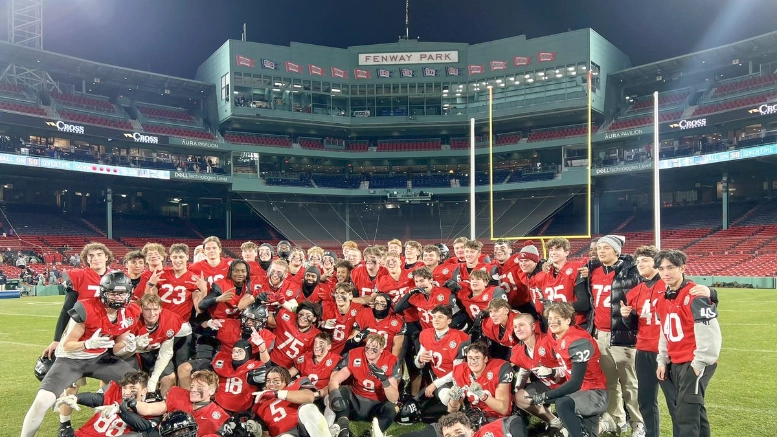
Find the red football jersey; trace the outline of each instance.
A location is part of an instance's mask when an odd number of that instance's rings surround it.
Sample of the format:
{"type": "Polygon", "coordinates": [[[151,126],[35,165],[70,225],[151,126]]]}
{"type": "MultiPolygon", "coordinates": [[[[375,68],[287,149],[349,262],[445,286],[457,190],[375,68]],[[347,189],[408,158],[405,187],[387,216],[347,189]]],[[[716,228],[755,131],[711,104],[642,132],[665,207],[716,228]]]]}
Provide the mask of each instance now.
{"type": "Polygon", "coordinates": [[[356,316],[363,307],[362,305],[351,302],[349,309],[342,315],[334,301],[323,301],[322,321],[326,321],[335,319],[335,328],[331,330],[332,338],[332,344],[331,351],[340,355],[344,347],[356,324],[356,316]]]}
{"type": "Polygon", "coordinates": [[[661,335],[667,339],[667,352],[671,362],[677,364],[690,362],[694,360],[697,347],[695,332],[695,320],[703,321],[718,317],[716,305],[707,298],[702,296],[690,296],[690,290],[697,284],[685,279],[675,299],[666,299],[664,293],[660,295],[657,305],[657,311],[662,329],[661,335]]]}
{"type": "Polygon", "coordinates": [[[245,261],[248,263],[250,270],[251,282],[256,283],[264,281],[267,277],[266,271],[260,266],[258,262],[254,261],[245,261]]]}
{"type": "Polygon", "coordinates": [[[468,287],[464,287],[458,292],[457,297],[462,303],[469,316],[474,320],[480,312],[485,310],[492,299],[502,298],[506,300],[507,297],[503,290],[494,286],[488,286],[477,296],[472,296],[472,292],[468,287]]]}
{"type": "Polygon", "coordinates": [[[406,331],[405,322],[398,315],[391,313],[385,318],[378,322],[373,315],[372,308],[365,307],[356,315],[356,322],[357,328],[361,331],[367,329],[372,333],[377,333],[382,335],[386,340],[386,348],[391,351],[394,344],[394,338],[398,335],[404,335],[406,331]]]}
{"type": "Polygon", "coordinates": [[[256,391],[256,387],[248,383],[247,378],[247,373],[252,370],[264,364],[257,360],[249,360],[236,369],[233,368],[232,363],[231,351],[227,353],[223,350],[216,354],[212,362],[213,371],[219,376],[219,386],[214,398],[216,403],[226,410],[233,412],[242,412],[250,409],[253,403],[253,397],[252,393],[256,391]]]}
{"type": "MultiPolygon", "coordinates": [[[[553,347],[554,342],[551,336],[543,333],[535,333],[535,345],[533,350],[530,355],[528,350],[524,344],[517,344],[513,346],[510,361],[519,368],[529,371],[540,366],[544,366],[550,368],[556,368],[561,366],[553,347]]],[[[556,388],[568,380],[568,375],[550,378],[542,378],[535,374],[545,385],[551,388],[556,388]]]]}
{"type": "Polygon", "coordinates": [[[168,309],[178,314],[181,319],[185,321],[190,321],[193,308],[193,302],[192,293],[198,290],[191,271],[186,271],[182,275],[177,277],[172,269],[165,269],[160,278],[160,282],[158,285],[158,294],[162,302],[162,308],[168,309]]]}
{"type": "Polygon", "coordinates": [[[639,318],[638,321],[638,331],[636,347],[639,350],[658,353],[658,346],[660,331],[660,322],[656,307],[658,302],[659,296],[664,293],[666,286],[663,280],[659,279],[650,286],[646,282],[642,282],[627,293],[627,305],[633,308],[639,318]]]}
{"type": "Polygon", "coordinates": [[[307,377],[316,387],[316,389],[321,390],[328,386],[329,381],[334,370],[341,360],[341,356],[337,353],[331,351],[320,361],[316,362],[314,358],[313,351],[308,352],[295,360],[294,367],[298,370],[301,377],[307,377]]]}
{"type": "MultiPolygon", "coordinates": [[[[91,298],[98,298],[100,291],[100,282],[103,277],[91,269],[88,268],[84,269],[73,269],[66,271],[72,283],[73,289],[78,293],[78,300],[83,300],[91,298]]],[[[111,270],[106,270],[107,274],[111,270]]]]}
{"type": "Polygon", "coordinates": [[[600,356],[600,352],[597,343],[589,333],[583,329],[577,326],[571,326],[564,336],[558,338],[554,338],[553,345],[553,349],[556,353],[556,357],[565,368],[567,377],[571,376],[573,362],[587,362],[588,364],[581,390],[606,389],[606,379],[603,373],[599,362],[600,356]]]}
{"type": "Polygon", "coordinates": [[[433,287],[428,298],[422,293],[416,293],[409,298],[409,302],[412,308],[417,311],[417,319],[420,323],[422,329],[432,328],[431,319],[432,321],[432,315],[431,311],[438,305],[444,305],[455,306],[455,298],[449,289],[442,287],[433,287]]]}
{"type": "Polygon", "coordinates": [[[492,317],[483,318],[481,325],[482,332],[485,337],[489,338],[506,347],[511,347],[518,343],[513,334],[513,323],[516,316],[521,313],[515,311],[510,311],[508,314],[506,323],[502,335],[499,334],[500,329],[500,325],[495,324],[491,318],[492,317]]]}
{"type": "MultiPolygon", "coordinates": [[[[352,376],[351,389],[354,394],[376,401],[382,402],[386,402],[387,400],[381,381],[373,376],[368,366],[368,361],[366,357],[364,347],[350,350],[337,369],[347,367],[352,376]]],[[[393,378],[398,381],[401,377],[402,363],[392,354],[385,348],[382,352],[375,365],[383,370],[389,378],[393,378]]]]}
{"type": "Polygon", "coordinates": [[[441,264],[433,269],[433,280],[437,283],[435,284],[441,286],[445,284],[448,280],[452,278],[453,271],[455,270],[455,266],[451,266],[450,264],[441,264]]]}
{"type": "Polygon", "coordinates": [[[396,304],[399,300],[404,295],[411,285],[407,277],[407,273],[403,270],[400,274],[398,280],[395,280],[390,274],[382,275],[377,278],[375,286],[377,291],[391,296],[392,304],[396,304]]]}
{"type": "MultiPolygon", "coordinates": [[[[97,330],[101,329],[100,335],[114,339],[122,334],[131,330],[135,324],[139,322],[141,310],[136,304],[130,304],[126,307],[118,310],[117,319],[113,323],[109,318],[106,309],[100,300],[96,299],[89,299],[76,302],[74,309],[77,312],[85,314],[85,321],[84,319],[85,330],[78,341],[84,341],[90,339],[97,330]],[[81,310],[79,306],[83,307],[81,310]]],[[[107,351],[107,349],[84,349],[82,353],[98,355],[107,351]]],[[[57,356],[67,356],[72,354],[59,350],[63,348],[60,346],[57,351],[57,356]]]]}
{"type": "MultiPolygon", "coordinates": [[[[298,410],[301,405],[280,399],[274,399],[254,404],[253,411],[259,416],[266,426],[270,436],[279,436],[295,428],[299,423],[298,410]]],[[[292,382],[283,389],[289,391],[300,390],[300,379],[292,382]]]]}
{"type": "Polygon", "coordinates": [[[148,334],[149,340],[148,346],[145,350],[137,352],[153,351],[160,348],[162,343],[167,340],[174,338],[175,334],[178,333],[185,322],[175,313],[163,308],[160,313],[159,319],[155,327],[150,331],[142,320],[142,315],[140,321],[134,325],[130,332],[137,336],[148,334]]]}
{"type": "Polygon", "coordinates": [[[513,307],[518,307],[531,301],[531,295],[527,286],[520,279],[521,275],[525,275],[520,269],[518,263],[520,256],[512,256],[506,260],[504,264],[496,264],[500,282],[509,286],[507,294],[508,300],[513,307]]]}
{"type": "Polygon", "coordinates": [[[605,272],[604,267],[596,267],[590,274],[590,284],[594,305],[594,326],[597,330],[609,332],[611,329],[611,288],[615,273],[614,269],[608,269],[609,273],[605,272]]]}
{"type": "Polygon", "coordinates": [[[422,350],[430,351],[432,355],[431,368],[436,378],[443,377],[452,371],[455,360],[463,358],[462,347],[469,343],[470,337],[462,331],[455,329],[449,329],[441,338],[437,339],[437,335],[434,328],[427,328],[420,332],[419,340],[422,350]]]}
{"type": "MultiPolygon", "coordinates": [[[[122,420],[117,413],[107,418],[103,418],[99,412],[91,417],[82,427],[75,431],[76,437],[94,437],[117,436],[132,432],[134,431],[129,428],[122,420]]],[[[115,382],[111,382],[103,395],[104,400],[103,405],[108,406],[117,403],[121,404],[123,400],[122,391],[122,387],[115,382]]]]}
{"type": "MultiPolygon", "coordinates": [[[[466,397],[470,404],[475,407],[480,408],[488,418],[499,418],[505,416],[490,408],[485,402],[481,402],[477,397],[470,393],[468,389],[474,379],[490,396],[494,396],[500,384],[504,383],[511,384],[514,378],[514,373],[512,367],[509,362],[495,358],[490,358],[486,364],[485,368],[479,377],[475,378],[467,363],[463,362],[454,366],[453,371],[453,377],[456,383],[459,387],[466,388],[466,397]]],[[[508,412],[512,410],[512,397],[510,394],[509,398],[508,412]]]]}
{"type": "Polygon", "coordinates": [[[200,261],[191,265],[188,269],[199,276],[204,276],[210,285],[221,279],[225,279],[227,276],[230,264],[232,260],[227,258],[221,258],[220,262],[215,266],[211,266],[206,259],[200,261]]]}
{"type": "Polygon", "coordinates": [[[295,283],[299,285],[300,284],[304,281],[304,276],[306,271],[306,267],[300,267],[298,271],[296,273],[292,273],[289,269],[286,279],[287,280],[291,282],[295,283]]]}
{"type": "Polygon", "coordinates": [[[252,283],[251,293],[256,296],[260,293],[266,293],[269,300],[267,304],[270,308],[276,307],[284,303],[288,300],[294,299],[298,292],[299,285],[295,282],[285,279],[280,283],[278,287],[273,287],[269,282],[269,278],[265,278],[261,283],[252,283]]]}
{"type": "Polygon", "coordinates": [[[352,270],[350,274],[351,279],[360,297],[369,296],[374,292],[378,278],[383,275],[388,274],[388,270],[384,267],[380,267],[376,276],[371,277],[365,266],[362,265],[352,270]]]}
{"type": "Polygon", "coordinates": [[[251,290],[251,284],[249,283],[244,284],[240,290],[237,289],[232,281],[227,279],[219,279],[214,283],[212,287],[216,286],[220,287],[222,295],[232,291],[234,295],[230,300],[222,302],[218,302],[213,306],[208,309],[208,311],[212,319],[217,319],[240,318],[240,311],[238,308],[238,304],[244,295],[251,290]]]}
{"type": "Polygon", "coordinates": [[[312,349],[314,337],[320,332],[316,327],[310,327],[306,332],[301,332],[297,325],[297,314],[290,312],[282,307],[277,314],[276,319],[276,325],[274,332],[276,339],[276,345],[270,353],[272,362],[277,365],[288,368],[293,364],[294,359],[312,349]]]}
{"type": "Polygon", "coordinates": [[[195,410],[191,401],[189,391],[179,387],[172,387],[168,393],[165,400],[168,413],[169,412],[180,410],[187,412],[193,415],[198,426],[197,437],[203,437],[209,434],[215,434],[221,426],[224,423],[230,418],[224,409],[214,402],[211,402],[204,406],[195,410]]]}
{"type": "MultiPolygon", "coordinates": [[[[227,319],[222,323],[222,327],[216,332],[216,338],[221,344],[221,351],[231,353],[235,343],[242,338],[242,332],[241,321],[238,319],[227,319]]],[[[258,332],[264,341],[269,352],[273,349],[275,342],[275,335],[267,329],[262,329],[258,332]]],[[[252,343],[252,356],[256,356],[259,352],[259,347],[252,343]]],[[[246,340],[250,342],[250,338],[246,340]]]]}
{"type": "MultiPolygon", "coordinates": [[[[549,272],[544,272],[535,276],[535,283],[541,290],[545,300],[550,301],[568,302],[571,303],[577,300],[574,290],[579,268],[583,266],[584,262],[566,262],[559,271],[553,266],[549,272]]],[[[575,314],[575,324],[580,326],[586,323],[586,316],[583,314],[575,314]]],[[[608,299],[608,309],[609,307],[609,297],[608,299]]]]}

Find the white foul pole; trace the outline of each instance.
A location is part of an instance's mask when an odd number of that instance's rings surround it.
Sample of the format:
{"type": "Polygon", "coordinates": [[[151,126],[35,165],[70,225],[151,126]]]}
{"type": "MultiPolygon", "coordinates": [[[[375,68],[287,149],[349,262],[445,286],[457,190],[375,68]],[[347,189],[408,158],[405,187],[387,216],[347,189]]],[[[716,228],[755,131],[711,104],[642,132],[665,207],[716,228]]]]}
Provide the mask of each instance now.
{"type": "Polygon", "coordinates": [[[476,221],[475,192],[475,184],[476,179],[475,174],[476,170],[475,161],[475,118],[470,118],[470,176],[469,180],[470,182],[470,240],[476,240],[476,229],[475,225],[476,221]]]}
{"type": "Polygon", "coordinates": [[[661,213],[660,209],[661,205],[660,193],[659,162],[660,149],[659,140],[659,94],[656,90],[653,95],[654,99],[654,109],[653,113],[654,121],[653,145],[652,149],[653,157],[653,169],[654,183],[653,190],[655,241],[655,245],[660,251],[661,245],[661,213]]]}

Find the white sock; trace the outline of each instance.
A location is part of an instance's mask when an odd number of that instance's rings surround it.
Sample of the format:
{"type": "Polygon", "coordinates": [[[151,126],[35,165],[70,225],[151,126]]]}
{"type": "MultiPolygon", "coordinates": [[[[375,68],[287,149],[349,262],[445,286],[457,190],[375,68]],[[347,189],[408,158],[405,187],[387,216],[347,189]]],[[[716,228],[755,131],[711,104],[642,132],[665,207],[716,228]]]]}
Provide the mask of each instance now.
{"type": "Polygon", "coordinates": [[[71,415],[64,415],[60,414],[59,419],[60,417],[60,423],[62,423],[69,422],[71,419],[71,415]]]}
{"type": "Polygon", "coordinates": [[[330,397],[328,394],[324,399],[324,403],[325,407],[324,416],[326,420],[328,425],[330,426],[335,423],[336,415],[331,409],[330,406],[330,397]]]}
{"type": "Polygon", "coordinates": [[[52,407],[56,400],[56,395],[51,392],[43,390],[39,390],[33,402],[24,419],[21,433],[21,437],[33,437],[39,428],[47,411],[52,407]]]}

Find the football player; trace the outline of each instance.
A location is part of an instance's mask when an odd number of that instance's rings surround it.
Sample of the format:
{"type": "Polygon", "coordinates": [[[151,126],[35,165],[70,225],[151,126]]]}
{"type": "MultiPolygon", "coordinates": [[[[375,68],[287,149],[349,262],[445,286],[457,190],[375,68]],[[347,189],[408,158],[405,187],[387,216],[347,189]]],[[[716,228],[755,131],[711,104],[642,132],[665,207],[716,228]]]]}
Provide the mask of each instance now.
{"type": "Polygon", "coordinates": [[[357,315],[356,320],[356,329],[358,332],[348,341],[355,345],[347,345],[346,348],[356,347],[363,341],[368,333],[377,333],[383,336],[389,348],[391,353],[398,357],[401,352],[406,330],[405,323],[400,316],[392,313],[391,308],[391,299],[389,295],[381,293],[377,293],[374,298],[372,308],[366,307],[361,310],[357,315]]]}
{"type": "Polygon", "coordinates": [[[312,402],[315,398],[314,387],[307,378],[302,378],[292,382],[289,372],[286,368],[277,366],[268,370],[264,390],[255,393],[256,403],[253,410],[256,414],[267,426],[270,436],[291,436],[330,437],[328,426],[325,418],[312,402]]]}
{"type": "Polygon", "coordinates": [[[398,381],[401,377],[401,363],[396,356],[385,350],[386,339],[381,334],[371,334],[367,336],[365,346],[349,351],[338,365],[338,369],[332,376],[329,383],[329,405],[335,417],[341,437],[346,434],[349,427],[349,419],[358,420],[371,420],[377,416],[380,428],[383,432],[390,426],[397,414],[396,405],[399,397],[398,381]],[[350,379],[350,385],[341,385],[350,379]]]}
{"type": "Polygon", "coordinates": [[[449,393],[448,412],[454,412],[464,409],[478,409],[482,411],[488,421],[493,421],[510,415],[512,408],[512,399],[510,390],[514,377],[514,372],[509,362],[488,356],[488,348],[484,342],[474,342],[466,348],[466,362],[461,363],[454,366],[446,381],[453,380],[453,385],[449,393]]]}
{"type": "Polygon", "coordinates": [[[321,329],[327,331],[331,332],[332,351],[339,355],[344,351],[347,341],[355,336],[356,316],[364,307],[353,302],[353,295],[354,289],[351,283],[346,282],[336,284],[334,291],[334,301],[326,300],[322,301],[323,308],[321,329]]]}
{"type": "Polygon", "coordinates": [[[196,258],[196,249],[195,252],[195,259],[189,270],[199,276],[203,277],[210,285],[218,280],[227,277],[229,266],[231,260],[226,258],[221,258],[222,250],[222,245],[219,238],[215,236],[208,236],[203,242],[203,253],[206,258],[198,262],[196,258]]]}
{"type": "Polygon", "coordinates": [[[599,425],[599,416],[606,411],[609,400],[605,377],[599,363],[600,353],[597,343],[587,331],[574,325],[575,311],[572,305],[566,302],[552,302],[545,309],[545,314],[553,340],[553,348],[559,361],[564,367],[569,379],[559,387],[530,396],[530,404],[535,405],[543,405],[547,403],[555,403],[557,414],[571,437],[580,437],[587,435],[615,431],[613,421],[609,417],[608,424],[603,430],[599,425]],[[585,425],[587,433],[582,432],[585,425]]]}
{"type": "Polygon", "coordinates": [[[452,307],[448,305],[438,305],[431,312],[432,316],[431,321],[432,327],[424,329],[419,336],[420,345],[419,352],[414,363],[418,368],[430,367],[434,380],[425,388],[425,396],[430,397],[437,396],[443,404],[447,406],[450,399],[449,393],[452,381],[444,382],[444,378],[453,370],[453,366],[463,361],[463,352],[469,344],[469,336],[462,331],[450,328],[453,315],[452,307]]]}
{"type": "Polygon", "coordinates": [[[335,368],[341,360],[341,356],[331,351],[332,345],[332,338],[327,332],[320,332],[315,336],[312,350],[299,357],[295,360],[294,367],[289,369],[292,377],[298,375],[309,379],[311,383],[315,385],[316,390],[315,397],[317,404],[327,396],[329,380],[335,368]]]}
{"type": "Polygon", "coordinates": [[[214,401],[230,414],[247,411],[253,404],[253,392],[257,387],[252,385],[254,380],[249,377],[249,372],[260,367],[263,363],[252,358],[252,346],[250,342],[242,339],[236,342],[230,352],[222,351],[216,354],[211,364],[214,372],[219,376],[219,384],[214,401]]]}
{"type": "MultiPolygon", "coordinates": [[[[105,381],[118,381],[127,373],[134,370],[130,364],[113,356],[107,349],[113,349],[114,354],[134,350],[136,346],[134,337],[129,332],[140,317],[140,308],[130,302],[132,291],[131,280],[122,272],[110,272],[101,279],[98,292],[99,299],[89,298],[76,302],[69,312],[71,319],[63,335],[64,339],[56,348],[57,359],[46,374],[31,407],[25,416],[21,436],[26,437],[34,436],[42,422],[46,410],[54,405],[57,396],[76,380],[85,376],[92,377],[105,381]]],[[[104,253],[100,258],[105,259],[104,253]]]]}
{"type": "Polygon", "coordinates": [[[313,303],[304,301],[297,307],[296,314],[283,308],[280,309],[276,317],[276,326],[274,330],[277,344],[270,353],[270,357],[273,364],[288,368],[292,365],[295,359],[312,349],[314,337],[320,332],[315,326],[320,318],[320,307],[313,303]]]}

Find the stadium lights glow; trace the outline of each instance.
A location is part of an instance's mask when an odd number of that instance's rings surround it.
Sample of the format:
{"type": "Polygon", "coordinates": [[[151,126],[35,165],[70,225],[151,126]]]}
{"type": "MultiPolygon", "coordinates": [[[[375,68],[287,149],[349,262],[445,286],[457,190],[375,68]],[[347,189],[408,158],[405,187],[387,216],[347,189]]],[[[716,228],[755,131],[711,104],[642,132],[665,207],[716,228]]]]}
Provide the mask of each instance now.
{"type": "Polygon", "coordinates": [[[557,73],[556,76],[558,78],[560,78],[564,76],[560,73],[557,73]]]}
{"type": "Polygon", "coordinates": [[[282,91],[278,88],[273,88],[272,91],[278,92],[282,91]]]}
{"type": "Polygon", "coordinates": [[[302,86],[298,84],[294,84],[293,87],[296,88],[301,88],[302,86]]]}
{"type": "Polygon", "coordinates": [[[504,87],[506,85],[502,83],[499,84],[500,87],[504,87]]]}
{"type": "Polygon", "coordinates": [[[509,77],[508,80],[513,81],[515,81],[515,77],[509,77]]]}
{"type": "Polygon", "coordinates": [[[531,78],[531,75],[529,74],[525,74],[524,78],[525,77],[527,79],[531,78]]]}
{"type": "Polygon", "coordinates": [[[558,74],[560,71],[559,69],[556,69],[555,72],[556,73],[558,74]]]}
{"type": "Polygon", "coordinates": [[[503,82],[502,79],[498,79],[497,78],[496,83],[502,83],[503,82]]]}
{"type": "Polygon", "coordinates": [[[529,83],[533,83],[534,79],[530,78],[526,81],[529,83]]]}
{"type": "Polygon", "coordinates": [[[571,66],[566,69],[569,71],[574,71],[575,69],[575,67],[573,66],[571,66]]]}
{"type": "Polygon", "coordinates": [[[536,75],[543,76],[545,75],[545,73],[541,71],[536,73],[538,74],[536,75]]]}
{"type": "Polygon", "coordinates": [[[332,91],[332,92],[336,93],[340,93],[341,91],[342,90],[333,88],[332,91]]]}
{"type": "Polygon", "coordinates": [[[461,96],[461,93],[456,93],[455,95],[458,97],[459,96],[461,96]]]}
{"type": "Polygon", "coordinates": [[[283,84],[279,82],[275,82],[274,85],[277,86],[282,86],[283,84]]]}

